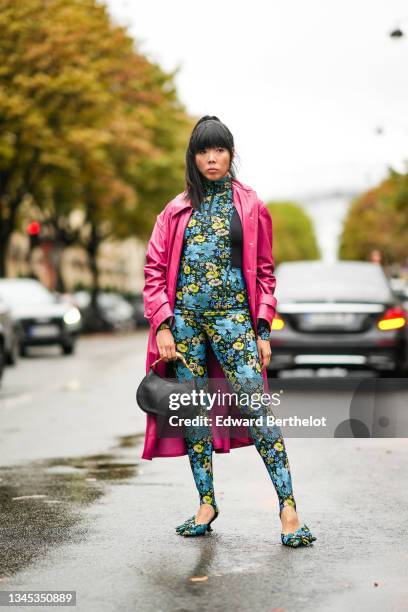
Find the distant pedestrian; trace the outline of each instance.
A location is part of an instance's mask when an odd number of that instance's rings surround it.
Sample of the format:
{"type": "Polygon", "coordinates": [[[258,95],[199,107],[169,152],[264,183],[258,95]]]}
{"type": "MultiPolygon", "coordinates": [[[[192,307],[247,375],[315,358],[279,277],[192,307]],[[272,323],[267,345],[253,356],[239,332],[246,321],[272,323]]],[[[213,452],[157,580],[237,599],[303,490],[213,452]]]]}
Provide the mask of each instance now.
{"type": "Polygon", "coordinates": [[[380,250],[378,249],[373,249],[370,254],[370,261],[372,262],[381,264],[382,262],[382,255],[380,250]]]}

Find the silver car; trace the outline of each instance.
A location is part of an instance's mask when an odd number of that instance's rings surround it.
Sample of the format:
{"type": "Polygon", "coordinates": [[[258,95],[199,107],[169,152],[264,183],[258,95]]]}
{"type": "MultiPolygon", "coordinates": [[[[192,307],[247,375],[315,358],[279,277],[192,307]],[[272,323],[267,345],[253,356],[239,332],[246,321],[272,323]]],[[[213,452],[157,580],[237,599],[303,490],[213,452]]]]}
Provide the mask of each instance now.
{"type": "Polygon", "coordinates": [[[14,321],[18,323],[20,336],[19,341],[21,355],[26,354],[27,347],[39,345],[60,345],[64,354],[68,355],[74,353],[76,340],[81,328],[81,315],[77,308],[65,302],[59,301],[55,295],[36,280],[30,279],[0,279],[0,295],[9,308],[14,321]]]}
{"type": "Polygon", "coordinates": [[[19,329],[18,322],[14,321],[9,306],[4,301],[0,294],[0,325],[2,332],[3,342],[4,360],[5,364],[14,365],[17,363],[19,351],[19,329]]]}

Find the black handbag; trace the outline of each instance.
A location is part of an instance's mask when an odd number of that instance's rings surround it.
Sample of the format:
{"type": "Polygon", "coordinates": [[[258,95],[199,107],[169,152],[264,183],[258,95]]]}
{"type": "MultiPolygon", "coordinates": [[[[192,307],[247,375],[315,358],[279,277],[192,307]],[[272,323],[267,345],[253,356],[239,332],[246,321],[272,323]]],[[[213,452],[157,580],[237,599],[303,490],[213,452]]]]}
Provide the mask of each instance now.
{"type": "MultiPolygon", "coordinates": [[[[196,378],[180,383],[177,379],[163,378],[153,370],[153,366],[160,361],[163,357],[160,358],[153,362],[148,372],[141,382],[136,392],[136,400],[140,408],[146,413],[160,417],[167,417],[171,414],[189,418],[198,415],[198,405],[191,402],[187,405],[180,405],[177,409],[173,410],[169,408],[171,394],[178,394],[179,399],[181,394],[189,394],[191,399],[191,392],[197,389],[196,378]]],[[[177,357],[181,359],[183,363],[189,370],[194,375],[193,371],[181,353],[176,352],[177,357]]]]}

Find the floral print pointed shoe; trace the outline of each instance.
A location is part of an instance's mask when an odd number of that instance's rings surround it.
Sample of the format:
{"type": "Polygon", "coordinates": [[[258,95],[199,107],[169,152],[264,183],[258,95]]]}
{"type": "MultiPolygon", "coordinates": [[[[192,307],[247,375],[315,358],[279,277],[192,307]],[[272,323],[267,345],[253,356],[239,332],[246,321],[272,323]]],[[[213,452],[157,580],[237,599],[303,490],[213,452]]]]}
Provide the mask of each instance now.
{"type": "Polygon", "coordinates": [[[294,532],[286,534],[281,533],[281,538],[282,544],[286,546],[293,547],[308,546],[313,545],[313,543],[317,538],[313,536],[310,530],[306,524],[302,526],[294,532]]]}
{"type": "Polygon", "coordinates": [[[195,518],[194,514],[193,516],[188,519],[183,523],[179,525],[175,528],[178,533],[182,532],[185,529],[192,523],[194,522],[195,518]]]}
{"type": "Polygon", "coordinates": [[[182,524],[176,527],[176,532],[180,535],[187,537],[192,537],[205,535],[208,532],[212,531],[211,524],[219,515],[219,510],[217,506],[213,506],[215,513],[213,518],[206,524],[195,524],[195,516],[193,516],[188,519],[182,524]]]}

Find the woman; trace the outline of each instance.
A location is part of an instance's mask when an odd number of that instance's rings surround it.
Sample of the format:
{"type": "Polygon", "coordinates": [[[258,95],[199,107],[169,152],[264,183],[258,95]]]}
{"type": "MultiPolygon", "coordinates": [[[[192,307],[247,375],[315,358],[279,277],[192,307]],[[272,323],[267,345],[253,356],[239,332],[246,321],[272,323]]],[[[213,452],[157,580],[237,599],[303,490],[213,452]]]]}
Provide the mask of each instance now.
{"type": "MultiPolygon", "coordinates": [[[[199,389],[208,389],[208,381],[218,379],[223,390],[227,383],[241,398],[244,391],[250,395],[268,392],[267,369],[271,356],[269,336],[276,305],[274,267],[272,252],[272,221],[267,208],[252,189],[235,179],[233,135],[217,117],[204,116],[198,122],[192,132],[186,156],[186,190],[169,203],[157,218],[146,254],[144,297],[145,314],[151,325],[146,366],[146,371],[160,357],[156,372],[166,376],[172,364],[178,381],[190,379],[194,372],[199,389]],[[188,366],[177,360],[176,351],[183,354],[188,366]]],[[[232,448],[254,444],[265,464],[279,498],[279,514],[282,524],[281,540],[284,545],[294,547],[311,545],[315,538],[305,524],[301,527],[297,516],[289,466],[282,433],[278,427],[265,425],[267,415],[273,415],[270,407],[239,404],[239,413],[247,417],[262,415],[265,419],[259,426],[253,419],[244,432],[227,428],[227,435],[204,418],[209,415],[209,400],[200,404],[199,413],[204,419],[198,426],[184,425],[182,438],[160,436],[155,418],[148,414],[143,459],[151,459],[156,456],[177,456],[187,453],[200,500],[199,511],[176,528],[178,535],[193,536],[205,534],[219,514],[213,483],[212,452],[228,452],[232,448]]],[[[221,408],[216,401],[211,410],[221,408]]]]}

